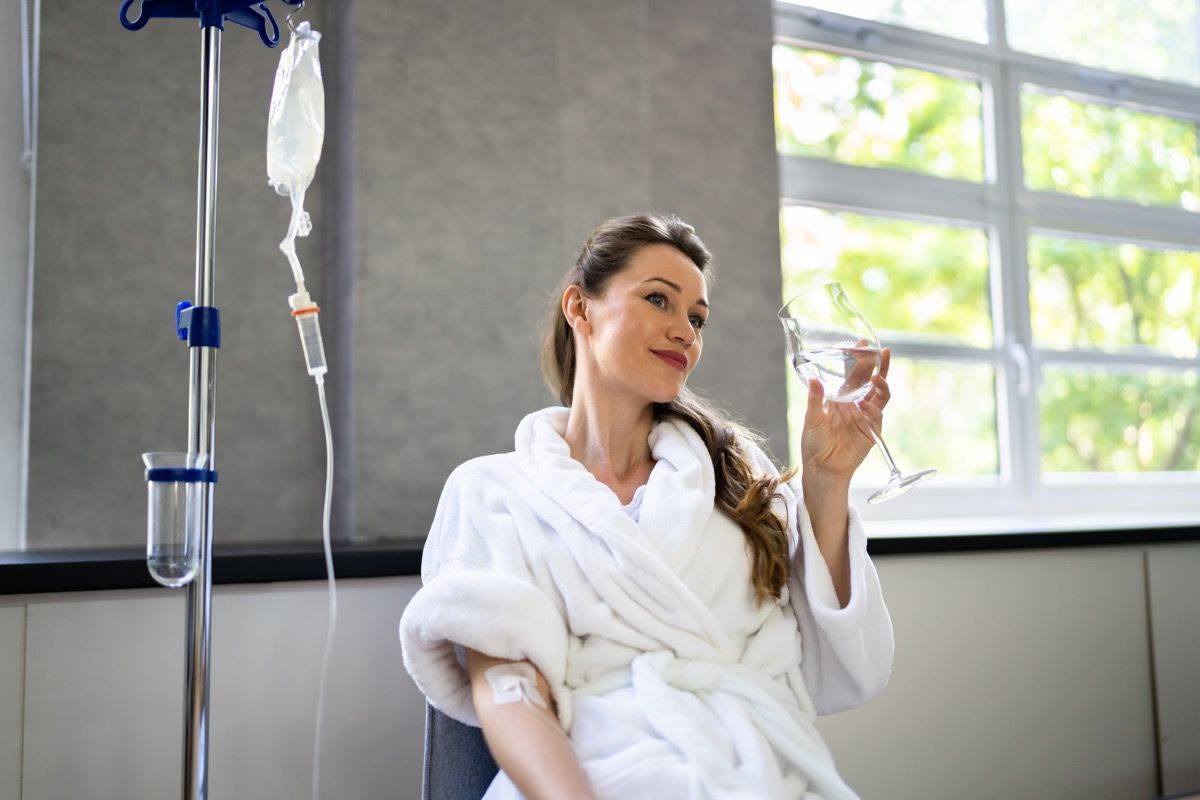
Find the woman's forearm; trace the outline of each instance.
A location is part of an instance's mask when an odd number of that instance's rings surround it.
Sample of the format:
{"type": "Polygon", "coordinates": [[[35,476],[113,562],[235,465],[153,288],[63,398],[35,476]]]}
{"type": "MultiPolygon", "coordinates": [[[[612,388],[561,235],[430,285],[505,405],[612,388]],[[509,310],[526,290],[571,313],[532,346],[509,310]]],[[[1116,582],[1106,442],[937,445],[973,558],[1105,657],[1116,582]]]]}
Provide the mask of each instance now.
{"type": "Polygon", "coordinates": [[[468,650],[468,666],[472,676],[472,691],[475,708],[494,759],[525,797],[531,800],[592,800],[594,796],[577,756],[551,707],[552,700],[544,678],[538,675],[538,690],[546,703],[544,707],[525,700],[500,703],[495,702],[495,690],[482,674],[490,667],[508,663],[468,650]]]}
{"type": "Polygon", "coordinates": [[[832,580],[840,605],[844,608],[850,601],[849,528],[848,483],[837,479],[829,480],[811,476],[806,469],[802,482],[803,495],[818,546],[831,574],[832,580]]]}

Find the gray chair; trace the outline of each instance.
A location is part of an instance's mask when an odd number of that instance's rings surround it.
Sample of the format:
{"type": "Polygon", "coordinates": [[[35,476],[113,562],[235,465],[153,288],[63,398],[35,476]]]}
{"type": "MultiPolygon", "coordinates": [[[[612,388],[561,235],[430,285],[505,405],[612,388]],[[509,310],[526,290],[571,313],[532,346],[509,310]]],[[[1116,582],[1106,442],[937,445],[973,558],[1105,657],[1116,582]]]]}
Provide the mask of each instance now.
{"type": "Polygon", "coordinates": [[[480,729],[460,723],[427,704],[422,800],[480,800],[499,769],[491,754],[480,729]]]}

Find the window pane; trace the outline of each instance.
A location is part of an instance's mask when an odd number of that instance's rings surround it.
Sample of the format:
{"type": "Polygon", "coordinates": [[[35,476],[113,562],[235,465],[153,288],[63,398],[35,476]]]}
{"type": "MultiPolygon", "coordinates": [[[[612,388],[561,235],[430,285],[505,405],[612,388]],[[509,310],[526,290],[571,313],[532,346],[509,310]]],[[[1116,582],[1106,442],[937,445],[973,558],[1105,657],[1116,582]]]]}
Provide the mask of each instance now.
{"type": "Polygon", "coordinates": [[[1044,367],[1040,398],[1042,469],[1047,472],[1103,472],[1200,471],[1200,373],[1155,371],[1121,373],[1057,367],[1044,367]]]}
{"type": "Polygon", "coordinates": [[[1193,0],[1107,0],[1101,3],[1082,4],[1075,0],[1005,0],[1007,35],[1011,46],[1030,53],[1114,71],[1200,85],[1200,49],[1197,3],[1193,0]]]}
{"type": "Polygon", "coordinates": [[[1090,347],[1106,349],[1147,347],[1181,357],[1196,357],[1200,338],[1200,252],[1153,249],[1130,244],[1113,244],[1037,234],[1029,236],[1030,303],[1033,334],[1036,345],[1059,349],[1090,347]]]}
{"type": "MultiPolygon", "coordinates": [[[[997,475],[999,470],[996,418],[994,369],[987,365],[925,360],[917,361],[894,356],[888,376],[892,396],[885,413],[884,438],[902,472],[931,467],[938,468],[939,477],[997,475]]],[[[800,446],[807,396],[794,371],[789,366],[789,429],[792,464],[800,465],[800,446]]],[[[854,486],[876,486],[886,483],[889,473],[881,454],[872,450],[855,475],[854,486]]]]}
{"type": "Polygon", "coordinates": [[[784,0],[788,2],[869,20],[892,24],[942,35],[965,39],[982,43],[988,41],[986,3],[982,0],[906,0],[900,3],[893,0],[784,0]]]}
{"type": "Polygon", "coordinates": [[[1025,181],[1030,189],[1156,205],[1176,206],[1200,212],[1200,156],[1197,149],[1197,123],[1192,121],[1071,100],[1064,96],[1040,94],[1027,87],[1021,96],[1025,181]]]}
{"type": "Polygon", "coordinates": [[[774,56],[777,149],[783,154],[828,159],[860,166],[884,166],[977,182],[983,180],[982,97],[979,83],[942,76],[931,72],[776,44],[774,56]]]}
{"type": "Polygon", "coordinates": [[[784,206],[781,211],[781,236],[783,250],[785,300],[812,282],[814,274],[840,282],[887,344],[887,332],[899,332],[935,339],[949,338],[957,342],[988,348],[992,342],[988,281],[988,239],[983,229],[911,221],[846,212],[832,212],[805,206],[784,206]]]}

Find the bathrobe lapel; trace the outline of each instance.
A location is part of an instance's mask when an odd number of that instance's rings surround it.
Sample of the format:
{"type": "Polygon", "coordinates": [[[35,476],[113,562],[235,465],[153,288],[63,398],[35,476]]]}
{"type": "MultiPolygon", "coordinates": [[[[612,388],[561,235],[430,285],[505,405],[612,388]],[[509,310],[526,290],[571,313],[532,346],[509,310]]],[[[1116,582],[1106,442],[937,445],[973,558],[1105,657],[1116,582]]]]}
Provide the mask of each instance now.
{"type": "Polygon", "coordinates": [[[700,438],[685,424],[670,420],[656,423],[649,440],[656,463],[644,493],[639,524],[625,512],[615,494],[572,458],[564,437],[568,408],[548,408],[528,415],[516,430],[516,450],[523,468],[535,485],[585,530],[584,537],[563,537],[584,570],[598,576],[607,572],[585,562],[605,551],[618,564],[623,580],[593,580],[593,587],[618,611],[636,605],[635,614],[666,624],[660,635],[665,647],[682,651],[679,655],[723,661],[736,660],[737,654],[717,618],[680,577],[672,562],[693,555],[687,548],[696,546],[713,515],[714,482],[711,462],[700,438]],[[676,636],[684,631],[695,636],[676,636]]]}

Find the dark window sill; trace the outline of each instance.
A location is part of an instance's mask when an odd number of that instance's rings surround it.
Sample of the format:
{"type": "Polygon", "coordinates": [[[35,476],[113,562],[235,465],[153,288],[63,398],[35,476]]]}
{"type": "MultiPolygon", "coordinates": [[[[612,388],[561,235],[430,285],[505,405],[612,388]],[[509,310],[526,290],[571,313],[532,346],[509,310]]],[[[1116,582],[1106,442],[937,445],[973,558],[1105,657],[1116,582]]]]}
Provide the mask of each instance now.
{"type": "MultiPolygon", "coordinates": [[[[142,550],[131,548],[102,550],[53,550],[0,552],[0,595],[88,591],[158,587],[147,571],[142,550]]],[[[972,535],[880,538],[869,540],[868,549],[873,557],[901,555],[979,552],[1050,548],[1068,548],[1200,542],[1200,526],[1162,528],[1040,533],[978,534],[972,535]]],[[[219,585],[325,579],[324,553],[320,545],[274,544],[217,547],[214,554],[213,583],[219,585]]],[[[338,579],[410,576],[419,576],[422,542],[409,542],[337,544],[334,548],[334,568],[338,579]]]]}
{"type": "Polygon", "coordinates": [[[1195,542],[1200,542],[1200,524],[1170,527],[1140,528],[1118,528],[1103,530],[1065,530],[1011,533],[882,537],[869,539],[868,552],[873,556],[975,552],[1055,548],[1072,548],[1195,542]]]}
{"type": "MultiPolygon", "coordinates": [[[[142,588],[162,588],[150,576],[145,563],[145,550],[138,548],[96,550],[49,550],[17,552],[0,552],[0,595],[142,588]]],[[[319,545],[274,543],[214,548],[213,583],[219,585],[285,581],[324,580],[326,573],[323,548],[319,545]]],[[[338,579],[420,575],[421,545],[417,542],[334,544],[334,570],[338,579]]]]}

